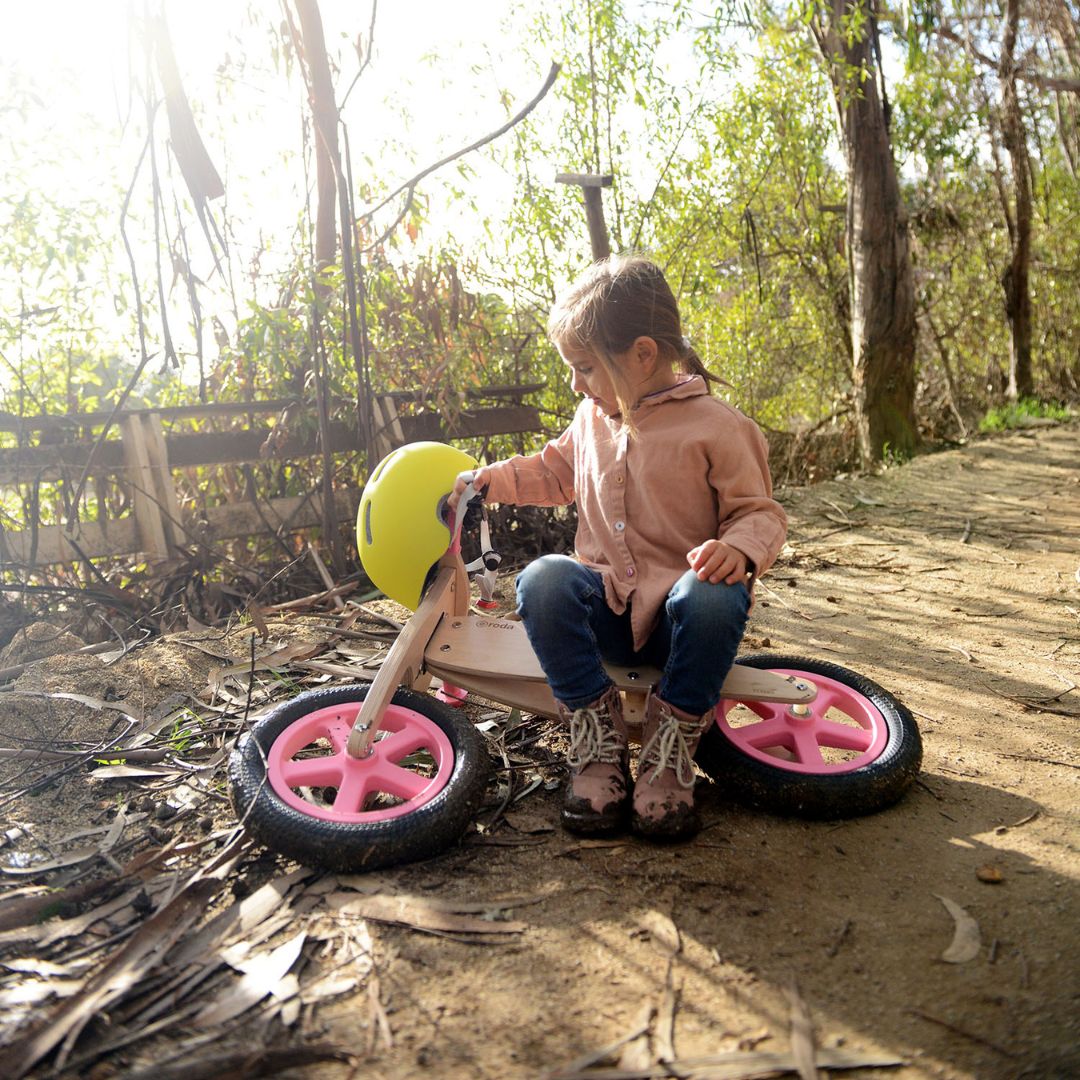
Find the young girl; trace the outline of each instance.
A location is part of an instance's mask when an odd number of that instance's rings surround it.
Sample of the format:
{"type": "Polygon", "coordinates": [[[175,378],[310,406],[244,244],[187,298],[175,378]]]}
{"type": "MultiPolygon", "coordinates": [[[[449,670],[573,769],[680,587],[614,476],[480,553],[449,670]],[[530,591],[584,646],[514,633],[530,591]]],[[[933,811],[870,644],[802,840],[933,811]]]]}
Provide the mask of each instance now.
{"type": "MultiPolygon", "coordinates": [[[[586,835],[613,832],[627,824],[643,836],[670,839],[692,836],[700,826],[693,804],[693,754],[713,715],[746,625],[752,580],[772,564],[784,541],[787,517],[772,497],[765,439],[756,425],[732,407],[710,396],[704,365],[683,335],[676,301],[659,268],[641,257],[614,257],[595,265],[555,304],[547,328],[582,399],[569,427],[534,456],[517,456],[478,469],[472,478],[489,502],[577,506],[576,558],[548,554],[530,565],[516,579],[519,613],[569,729],[572,776],[561,813],[564,827],[586,835]],[[636,783],[632,785],[620,698],[603,666],[604,659],[616,664],[653,663],[664,675],[647,704],[636,783]]],[[[450,500],[455,506],[468,478],[460,476],[450,500]]]]}

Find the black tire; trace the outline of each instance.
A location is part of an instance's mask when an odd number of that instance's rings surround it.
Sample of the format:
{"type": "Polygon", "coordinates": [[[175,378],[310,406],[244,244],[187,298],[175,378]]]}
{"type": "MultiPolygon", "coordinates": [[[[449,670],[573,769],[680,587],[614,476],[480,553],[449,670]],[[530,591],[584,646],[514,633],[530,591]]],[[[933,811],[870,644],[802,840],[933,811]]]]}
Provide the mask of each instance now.
{"type": "Polygon", "coordinates": [[[827,774],[800,773],[766,763],[743,752],[713,723],[702,738],[695,758],[701,767],[725,792],[750,805],[779,814],[818,819],[834,819],[871,814],[894,804],[917,778],[922,758],[921,736],[909,710],[875,682],[847,669],[826,661],[763,654],[739,657],[738,663],[750,667],[804,672],[811,680],[816,675],[828,677],[860,693],[876,708],[885,723],[887,742],[877,758],[852,772],[827,774]]]}
{"type": "Polygon", "coordinates": [[[395,693],[392,703],[414,710],[435,723],[448,738],[454,753],[452,772],[445,787],[431,801],[402,816],[379,821],[358,823],[328,821],[302,812],[286,804],[267,782],[265,756],[276,738],[293,723],[315,710],[362,701],[367,693],[367,686],[345,686],[307,692],[271,711],[240,739],[230,756],[228,771],[233,808],[246,829],[266,846],[305,865],[340,872],[361,872],[431,857],[456,844],[472,820],[482,801],[491,766],[483,738],[465,717],[424,694],[402,689],[395,693]]]}

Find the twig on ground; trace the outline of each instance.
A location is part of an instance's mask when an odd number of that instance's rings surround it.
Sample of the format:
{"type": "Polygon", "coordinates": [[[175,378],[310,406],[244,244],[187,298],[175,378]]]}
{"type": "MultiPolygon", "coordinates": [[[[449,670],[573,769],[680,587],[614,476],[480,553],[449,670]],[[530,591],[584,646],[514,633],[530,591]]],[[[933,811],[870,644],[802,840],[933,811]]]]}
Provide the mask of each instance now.
{"type": "Polygon", "coordinates": [[[307,546],[308,553],[317,571],[327,590],[326,596],[332,600],[335,606],[339,611],[344,609],[345,604],[329,571],[314,545],[309,542],[307,546]]]}
{"type": "Polygon", "coordinates": [[[970,1032],[950,1022],[916,1008],[912,1008],[907,1011],[913,1015],[940,1026],[967,1039],[989,1048],[1007,1057],[1012,1058],[1016,1057],[1015,1053],[986,1038],[970,1032]]]}

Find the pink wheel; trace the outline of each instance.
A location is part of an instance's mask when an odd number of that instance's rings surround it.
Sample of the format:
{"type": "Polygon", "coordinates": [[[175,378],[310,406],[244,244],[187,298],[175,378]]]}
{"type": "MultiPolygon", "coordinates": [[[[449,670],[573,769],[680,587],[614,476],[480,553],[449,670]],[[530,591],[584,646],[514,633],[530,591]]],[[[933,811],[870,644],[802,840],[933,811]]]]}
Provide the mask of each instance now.
{"type": "Polygon", "coordinates": [[[826,661],[764,655],[739,657],[738,664],[811,680],[818,688],[817,698],[804,709],[780,704],[745,701],[721,701],[715,724],[701,737],[696,760],[721,789],[746,802],[779,813],[822,818],[835,818],[875,812],[896,801],[912,785],[921,764],[921,738],[910,712],[882,687],[857,673],[826,661]]]}
{"type": "Polygon", "coordinates": [[[388,706],[369,756],[359,760],[346,752],[347,739],[362,702],[349,702],[342,705],[322,708],[294,722],[275,739],[267,758],[267,777],[276,794],[289,806],[323,820],[346,822],[377,821],[408,814],[433,799],[446,786],[455,760],[448,738],[436,724],[416,711],[393,704],[388,706]]]}
{"type": "MultiPolygon", "coordinates": [[[[819,694],[808,706],[799,707],[763,702],[722,701],[716,722],[723,734],[743,753],[775,768],[814,774],[846,773],[858,769],[879,757],[888,740],[885,718],[871,700],[854,688],[823,675],[813,675],[819,694]]],[[[808,673],[782,668],[771,668],[776,674],[802,677],[808,673]]]]}
{"type": "Polygon", "coordinates": [[[284,703],[260,719],[235,747],[229,759],[230,792],[235,811],[247,830],[270,848],[304,864],[334,871],[358,872],[434,856],[456,843],[470,824],[483,799],[491,766],[485,742],[466,717],[426,695],[403,689],[394,693],[368,757],[356,760],[346,752],[347,738],[367,693],[367,686],[344,686],[311,691],[284,703]]]}

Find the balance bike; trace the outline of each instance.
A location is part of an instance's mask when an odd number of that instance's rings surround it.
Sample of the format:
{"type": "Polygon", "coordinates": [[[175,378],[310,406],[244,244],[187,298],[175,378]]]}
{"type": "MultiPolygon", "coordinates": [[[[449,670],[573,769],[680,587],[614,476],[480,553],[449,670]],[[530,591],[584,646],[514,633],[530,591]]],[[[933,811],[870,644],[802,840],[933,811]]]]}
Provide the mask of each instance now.
{"type": "MultiPolygon", "coordinates": [[[[481,805],[491,768],[484,738],[461,712],[443,702],[461,703],[468,692],[525,712],[557,718],[556,704],[520,620],[471,610],[469,578],[459,548],[465,509],[475,494],[471,484],[460,500],[449,549],[439,561],[416,610],[395,641],[372,683],[308,691],[266,713],[240,740],[230,756],[228,772],[234,809],[248,831],[270,848],[307,865],[342,872],[365,871],[434,856],[460,840],[481,805]],[[427,691],[434,677],[442,681],[438,699],[427,691]]],[[[873,681],[829,661],[760,654],[739,657],[724,683],[715,722],[703,736],[695,759],[701,768],[735,798],[775,813],[832,819],[875,812],[895,802],[915,780],[922,758],[920,733],[908,709],[873,681]]],[[[630,737],[639,736],[648,694],[661,678],[657,668],[606,666],[622,696],[630,737]]]]}

